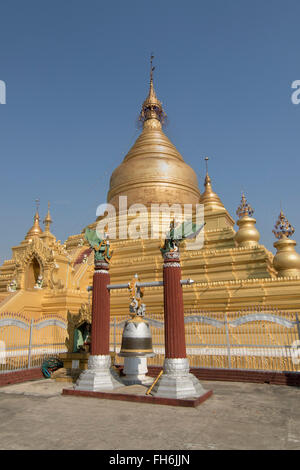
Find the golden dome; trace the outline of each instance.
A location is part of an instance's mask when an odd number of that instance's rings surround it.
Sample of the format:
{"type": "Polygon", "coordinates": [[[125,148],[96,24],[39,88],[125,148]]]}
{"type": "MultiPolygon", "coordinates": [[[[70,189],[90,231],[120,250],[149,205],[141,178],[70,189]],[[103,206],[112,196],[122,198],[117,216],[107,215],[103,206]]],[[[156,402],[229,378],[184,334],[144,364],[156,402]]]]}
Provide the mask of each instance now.
{"type": "Polygon", "coordinates": [[[161,103],[157,98],[153,86],[152,72],[154,70],[151,63],[150,91],[143,104],[140,119],[143,123],[143,131],[120,165],[113,171],[110,181],[110,188],[106,200],[117,208],[119,207],[119,196],[127,196],[127,207],[137,202],[148,206],[152,203],[164,203],[195,204],[199,203],[200,193],[196,174],[192,168],[186,164],[180,154],[162,130],[162,125],[165,115],[161,103]]]}

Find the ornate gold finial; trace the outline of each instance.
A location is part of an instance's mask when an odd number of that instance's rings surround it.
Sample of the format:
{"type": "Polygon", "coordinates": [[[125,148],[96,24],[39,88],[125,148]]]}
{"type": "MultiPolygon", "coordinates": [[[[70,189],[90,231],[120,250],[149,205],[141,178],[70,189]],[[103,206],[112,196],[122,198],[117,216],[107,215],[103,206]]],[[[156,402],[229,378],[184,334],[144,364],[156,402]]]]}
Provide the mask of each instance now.
{"type": "MultiPolygon", "coordinates": [[[[150,59],[150,86],[148,95],[142,106],[142,109],[140,113],[139,120],[144,123],[148,120],[153,119],[158,120],[162,124],[165,122],[166,115],[162,107],[162,103],[158,99],[155,92],[153,84],[153,73],[155,69],[153,62],[154,56],[155,55],[151,54],[150,59]]],[[[148,127],[156,127],[154,126],[147,126],[148,127]]]]}
{"type": "Polygon", "coordinates": [[[282,239],[283,237],[288,238],[292,236],[294,234],[295,230],[294,228],[289,222],[285,215],[284,215],[282,210],[281,210],[277,221],[272,231],[277,239],[282,239]]]}
{"type": "Polygon", "coordinates": [[[273,259],[273,265],[277,273],[278,277],[300,277],[300,255],[295,251],[296,241],[288,238],[294,234],[295,230],[284,215],[282,210],[281,210],[277,221],[274,227],[273,233],[278,240],[274,242],[274,246],[277,250],[277,252],[273,259]]]}
{"type": "Polygon", "coordinates": [[[26,236],[25,239],[27,240],[31,238],[33,236],[42,234],[43,232],[39,224],[40,219],[39,214],[39,210],[40,200],[38,197],[35,201],[36,205],[36,211],[34,217],[34,223],[30,230],[28,231],[26,236]]]}
{"type": "Polygon", "coordinates": [[[45,226],[45,230],[46,232],[50,232],[50,226],[53,221],[52,220],[50,213],[50,203],[48,200],[48,211],[46,216],[43,222],[45,226]]]}
{"type": "Polygon", "coordinates": [[[248,204],[244,192],[242,195],[241,202],[236,212],[239,218],[236,222],[239,228],[234,238],[238,246],[245,247],[252,247],[257,246],[259,241],[260,237],[259,231],[255,227],[256,220],[252,216],[254,212],[253,208],[248,204]]]}
{"type": "Polygon", "coordinates": [[[248,204],[245,196],[243,192],[242,195],[241,202],[237,209],[236,213],[240,219],[246,216],[251,217],[252,217],[253,213],[254,213],[254,209],[248,204]]]}

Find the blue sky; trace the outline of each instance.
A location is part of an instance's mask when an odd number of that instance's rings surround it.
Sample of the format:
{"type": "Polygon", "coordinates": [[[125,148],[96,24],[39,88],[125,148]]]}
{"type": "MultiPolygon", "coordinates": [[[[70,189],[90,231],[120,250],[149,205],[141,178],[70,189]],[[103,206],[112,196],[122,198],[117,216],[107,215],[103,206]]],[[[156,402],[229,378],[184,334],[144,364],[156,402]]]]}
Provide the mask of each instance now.
{"type": "Polygon", "coordinates": [[[141,105],[148,91],[150,52],[155,54],[155,89],[169,117],[166,133],[198,175],[201,192],[205,173],[204,156],[210,156],[209,169],[214,188],[233,218],[243,190],[254,209],[262,243],[274,252],[272,229],[280,210],[280,204],[296,230],[294,238],[300,242],[299,179],[299,144],[300,106],[291,103],[291,82],[300,79],[299,45],[300,41],[300,4],[298,0],[216,0],[158,1],[130,0],[105,2],[101,0],[71,1],[11,0],[1,4],[0,52],[0,79],[5,81],[7,88],[7,105],[0,105],[0,145],[1,167],[0,202],[1,225],[0,240],[0,262],[10,257],[10,247],[21,241],[32,224],[35,198],[41,199],[40,214],[44,217],[50,199],[53,222],[52,231],[62,241],[95,219],[96,206],[106,200],[110,174],[121,161],[139,134],[136,124],[141,105]]]}

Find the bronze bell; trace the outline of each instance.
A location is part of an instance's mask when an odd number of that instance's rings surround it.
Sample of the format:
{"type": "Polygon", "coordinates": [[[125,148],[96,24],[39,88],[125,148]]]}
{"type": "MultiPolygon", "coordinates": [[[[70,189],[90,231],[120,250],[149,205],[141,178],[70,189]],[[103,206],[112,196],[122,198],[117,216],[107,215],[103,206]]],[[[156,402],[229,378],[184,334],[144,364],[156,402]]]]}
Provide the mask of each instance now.
{"type": "Polygon", "coordinates": [[[131,319],[126,321],[123,332],[121,348],[119,356],[124,357],[151,357],[155,356],[152,346],[152,337],[150,327],[148,322],[141,316],[137,315],[131,319]]]}

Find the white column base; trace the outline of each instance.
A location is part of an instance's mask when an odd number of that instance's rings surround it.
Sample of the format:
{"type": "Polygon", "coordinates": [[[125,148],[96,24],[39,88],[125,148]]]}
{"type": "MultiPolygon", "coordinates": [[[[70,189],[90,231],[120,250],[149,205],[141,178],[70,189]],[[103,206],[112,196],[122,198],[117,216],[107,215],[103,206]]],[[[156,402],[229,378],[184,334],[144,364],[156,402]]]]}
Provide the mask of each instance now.
{"type": "Polygon", "coordinates": [[[206,392],[197,378],[189,372],[189,363],[187,358],[177,358],[171,359],[169,358],[164,360],[163,374],[151,391],[151,395],[160,397],[173,398],[197,398],[205,394],[206,392]]]}
{"type": "Polygon", "coordinates": [[[111,359],[110,355],[90,355],[88,362],[88,369],[83,372],[78,379],[74,387],[75,390],[96,391],[106,391],[111,390],[115,388],[121,387],[123,385],[120,378],[118,374],[115,370],[111,368],[111,359]]]}
{"type": "Polygon", "coordinates": [[[130,357],[124,357],[124,367],[123,372],[125,375],[125,377],[122,377],[122,381],[127,385],[139,384],[146,385],[150,385],[154,379],[145,375],[148,371],[147,364],[147,357],[139,357],[134,356],[130,357]]]}

